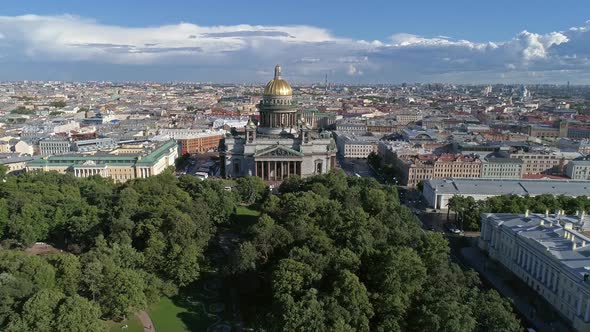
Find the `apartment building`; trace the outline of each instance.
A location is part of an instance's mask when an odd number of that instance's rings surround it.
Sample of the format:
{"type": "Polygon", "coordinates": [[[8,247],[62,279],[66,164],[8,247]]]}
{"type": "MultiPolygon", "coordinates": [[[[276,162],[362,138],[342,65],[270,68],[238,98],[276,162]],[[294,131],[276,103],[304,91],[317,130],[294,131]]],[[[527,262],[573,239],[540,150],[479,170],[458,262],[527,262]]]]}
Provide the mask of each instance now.
{"type": "Polygon", "coordinates": [[[207,133],[201,133],[197,135],[187,136],[178,136],[177,140],[180,146],[181,154],[189,154],[204,153],[210,151],[215,151],[219,148],[220,143],[224,136],[221,132],[209,132],[207,133]]]}
{"type": "Polygon", "coordinates": [[[566,168],[565,175],[572,179],[577,180],[590,180],[590,160],[574,160],[569,162],[566,168]]]}
{"type": "Polygon", "coordinates": [[[379,138],[374,136],[366,136],[356,135],[353,133],[345,133],[335,131],[334,135],[336,139],[336,144],[338,149],[338,153],[345,158],[367,158],[370,153],[377,152],[378,148],[379,138]]]}
{"type": "Polygon", "coordinates": [[[398,168],[402,170],[401,183],[410,187],[414,187],[423,180],[447,178],[479,178],[481,174],[481,169],[482,163],[480,159],[473,155],[451,154],[443,154],[439,155],[431,154],[426,155],[421,155],[413,156],[400,160],[400,164],[398,164],[398,168]]]}
{"type": "Polygon", "coordinates": [[[510,158],[515,158],[523,160],[523,174],[543,174],[562,175],[564,174],[566,165],[572,160],[581,157],[581,154],[577,152],[550,152],[546,151],[528,152],[519,151],[510,154],[510,158]]]}
{"type": "Polygon", "coordinates": [[[402,125],[407,125],[407,124],[416,122],[422,120],[423,117],[422,114],[414,113],[399,113],[401,114],[396,114],[395,117],[397,124],[402,125]]]}
{"type": "Polygon", "coordinates": [[[56,139],[46,139],[39,141],[39,148],[40,154],[45,156],[65,154],[70,152],[72,147],[71,146],[71,142],[66,138],[60,139],[54,138],[56,139]]]}
{"type": "Polygon", "coordinates": [[[519,159],[513,158],[483,158],[481,166],[481,178],[513,179],[521,179],[523,172],[523,161],[519,159]]]}

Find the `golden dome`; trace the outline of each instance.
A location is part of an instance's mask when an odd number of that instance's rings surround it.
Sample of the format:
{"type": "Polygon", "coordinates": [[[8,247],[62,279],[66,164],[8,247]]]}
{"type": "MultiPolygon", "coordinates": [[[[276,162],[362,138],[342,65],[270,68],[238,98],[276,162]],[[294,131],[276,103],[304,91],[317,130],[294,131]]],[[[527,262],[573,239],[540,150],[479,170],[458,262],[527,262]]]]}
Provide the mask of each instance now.
{"type": "Polygon", "coordinates": [[[284,80],[280,77],[281,72],[281,68],[278,64],[275,68],[275,74],[274,79],[268,82],[264,90],[264,95],[275,96],[292,96],[292,89],[290,85],[284,80]]]}

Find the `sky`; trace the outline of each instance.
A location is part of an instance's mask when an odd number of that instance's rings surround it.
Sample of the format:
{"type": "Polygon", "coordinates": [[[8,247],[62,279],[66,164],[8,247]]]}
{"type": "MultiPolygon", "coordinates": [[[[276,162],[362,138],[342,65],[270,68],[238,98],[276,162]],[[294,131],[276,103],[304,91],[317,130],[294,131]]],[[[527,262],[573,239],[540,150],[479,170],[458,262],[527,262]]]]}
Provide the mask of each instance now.
{"type": "Polygon", "coordinates": [[[274,64],[282,64],[284,77],[292,82],[323,82],[326,74],[331,82],[355,83],[447,82],[452,83],[559,83],[590,84],[590,0],[520,0],[379,1],[320,1],[316,0],[268,1],[109,0],[91,1],[69,0],[3,0],[0,12],[0,80],[63,80],[235,82],[264,82],[271,78],[274,64]]]}

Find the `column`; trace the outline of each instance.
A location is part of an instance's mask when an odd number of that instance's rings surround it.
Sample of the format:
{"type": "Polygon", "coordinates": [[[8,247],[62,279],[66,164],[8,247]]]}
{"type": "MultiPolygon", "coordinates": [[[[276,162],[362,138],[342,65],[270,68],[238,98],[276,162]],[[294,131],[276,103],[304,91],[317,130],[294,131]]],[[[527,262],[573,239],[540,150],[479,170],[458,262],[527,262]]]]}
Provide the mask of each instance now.
{"type": "Polygon", "coordinates": [[[277,162],[275,161],[273,161],[274,175],[274,181],[277,181],[277,162]]]}
{"type": "Polygon", "coordinates": [[[590,320],[590,298],[588,298],[586,302],[586,308],[585,312],[584,321],[587,322],[590,320]]]}
{"type": "Polygon", "coordinates": [[[283,181],[285,178],[285,163],[283,160],[281,163],[281,177],[283,181]]]}
{"type": "Polygon", "coordinates": [[[581,315],[581,311],[582,303],[583,300],[582,293],[579,293],[578,296],[577,304],[576,309],[576,315],[579,316],[581,315]]]}

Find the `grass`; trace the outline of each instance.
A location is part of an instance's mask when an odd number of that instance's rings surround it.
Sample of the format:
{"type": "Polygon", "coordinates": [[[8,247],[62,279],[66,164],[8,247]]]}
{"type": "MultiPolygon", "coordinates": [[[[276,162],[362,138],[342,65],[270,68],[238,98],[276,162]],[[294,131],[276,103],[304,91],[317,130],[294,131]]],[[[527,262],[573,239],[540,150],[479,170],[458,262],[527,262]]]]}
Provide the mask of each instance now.
{"type": "Polygon", "coordinates": [[[258,217],[260,214],[260,212],[258,211],[245,206],[238,206],[236,209],[236,216],[241,217],[258,217]]]}
{"type": "Polygon", "coordinates": [[[125,321],[117,322],[111,321],[107,321],[106,324],[108,328],[108,331],[113,332],[117,332],[121,331],[128,332],[143,332],[144,330],[142,325],[138,318],[134,315],[132,316],[131,316],[129,320],[125,321]],[[127,329],[123,329],[121,328],[125,325],[129,325],[127,329]]]}
{"type": "Polygon", "coordinates": [[[256,223],[260,215],[260,211],[255,210],[251,208],[244,206],[238,206],[236,209],[235,214],[232,216],[231,221],[237,227],[236,229],[240,231],[244,231],[250,226],[256,223]]]}
{"type": "Polygon", "coordinates": [[[192,301],[188,301],[189,294],[182,293],[174,298],[161,298],[161,300],[150,308],[149,313],[151,319],[154,324],[156,331],[176,331],[180,332],[187,331],[206,331],[209,326],[213,324],[216,320],[205,312],[204,304],[201,299],[191,294],[192,301]]]}

